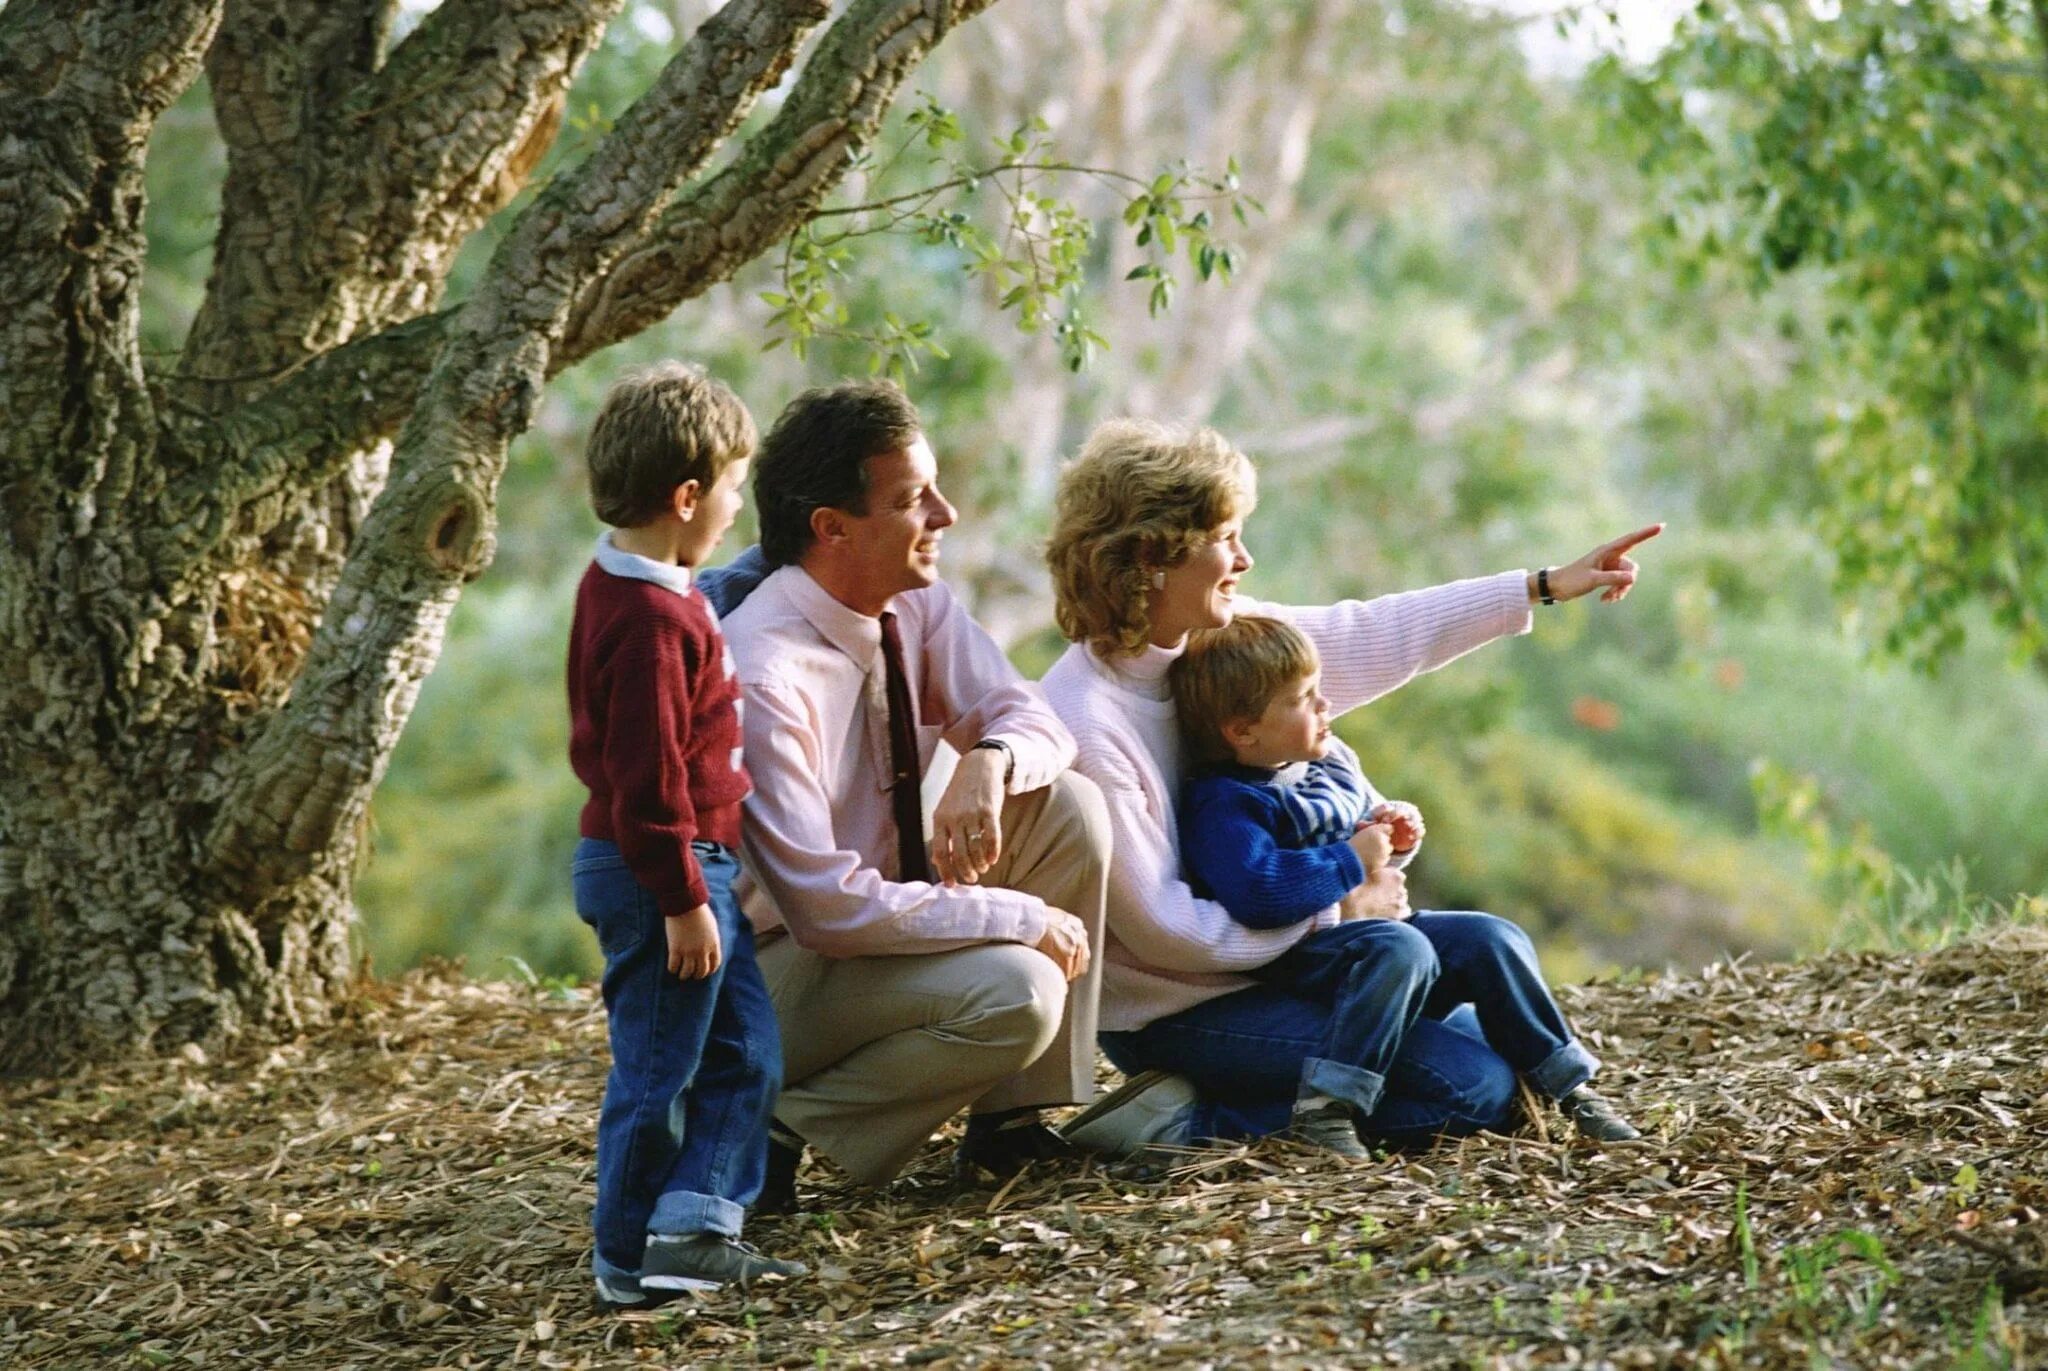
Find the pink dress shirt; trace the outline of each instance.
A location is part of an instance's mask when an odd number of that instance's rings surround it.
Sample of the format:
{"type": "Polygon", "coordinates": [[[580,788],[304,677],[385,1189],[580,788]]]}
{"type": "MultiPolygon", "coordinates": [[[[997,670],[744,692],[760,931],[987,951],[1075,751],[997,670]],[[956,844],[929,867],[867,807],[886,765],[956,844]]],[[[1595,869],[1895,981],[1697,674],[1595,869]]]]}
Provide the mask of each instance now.
{"type": "MultiPolygon", "coordinates": [[[[740,669],[746,765],[755,783],[745,809],[744,844],[751,879],[743,883],[743,904],[758,933],[785,929],[801,947],[832,957],[930,953],[989,941],[1037,942],[1046,932],[1046,906],[1035,896],[1007,889],[898,880],[896,828],[891,812],[888,713],[879,621],[842,605],[800,567],[789,565],[769,576],[721,625],[740,669]]],[[[1007,744],[1016,763],[1007,790],[1017,795],[1044,787],[1072,763],[1076,746],[1035,683],[1026,681],[943,583],[897,596],[889,607],[896,613],[911,692],[918,705],[918,765],[925,771],[941,738],[960,751],[990,737],[1007,744]]]]}

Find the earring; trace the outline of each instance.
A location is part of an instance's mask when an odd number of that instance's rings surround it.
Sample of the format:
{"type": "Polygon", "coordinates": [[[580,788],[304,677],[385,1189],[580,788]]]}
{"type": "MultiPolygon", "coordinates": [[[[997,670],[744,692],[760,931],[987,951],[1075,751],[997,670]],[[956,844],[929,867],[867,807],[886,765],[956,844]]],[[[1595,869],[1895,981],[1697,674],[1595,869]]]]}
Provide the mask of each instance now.
{"type": "Polygon", "coordinates": [[[1166,582],[1166,573],[1162,570],[1154,572],[1151,578],[1151,585],[1154,590],[1163,590],[1166,582]]]}

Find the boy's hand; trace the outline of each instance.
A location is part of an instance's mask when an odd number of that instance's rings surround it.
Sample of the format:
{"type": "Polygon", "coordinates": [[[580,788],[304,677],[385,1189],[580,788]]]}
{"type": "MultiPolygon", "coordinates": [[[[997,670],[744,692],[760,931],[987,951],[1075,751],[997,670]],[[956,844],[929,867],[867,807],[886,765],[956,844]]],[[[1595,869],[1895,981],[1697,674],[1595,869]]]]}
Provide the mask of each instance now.
{"type": "Polygon", "coordinates": [[[1385,823],[1389,828],[1393,853],[1405,853],[1413,850],[1423,838],[1426,828],[1420,810],[1412,804],[1402,801],[1385,801],[1368,814],[1368,823],[1385,823]]]}
{"type": "Polygon", "coordinates": [[[1366,881],[1345,894],[1339,901],[1339,918],[1343,922],[1371,919],[1406,920],[1412,914],[1405,888],[1406,878],[1404,873],[1396,869],[1384,867],[1371,873],[1366,881]]]}
{"type": "Polygon", "coordinates": [[[1387,824],[1374,822],[1359,826],[1349,840],[1351,847],[1369,874],[1385,866],[1392,856],[1394,845],[1390,828],[1387,824]]]}
{"type": "Polygon", "coordinates": [[[706,979],[719,968],[722,958],[720,937],[712,911],[708,905],[700,905],[682,914],[668,916],[665,920],[667,940],[667,971],[682,980],[706,979]]]}

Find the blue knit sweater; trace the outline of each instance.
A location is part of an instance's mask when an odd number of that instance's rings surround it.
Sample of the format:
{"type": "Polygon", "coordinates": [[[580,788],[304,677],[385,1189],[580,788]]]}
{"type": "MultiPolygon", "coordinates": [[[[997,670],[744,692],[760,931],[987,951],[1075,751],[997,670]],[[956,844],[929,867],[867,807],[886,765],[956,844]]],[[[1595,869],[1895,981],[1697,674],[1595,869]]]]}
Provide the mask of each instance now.
{"type": "Polygon", "coordinates": [[[1233,920],[1249,928],[1279,929],[1313,917],[1365,880],[1366,870],[1347,840],[1357,821],[1382,801],[1359,771],[1355,754],[1338,741],[1326,761],[1309,763],[1298,784],[1283,784],[1279,778],[1288,772],[1229,764],[1198,772],[1187,779],[1179,809],[1180,862],[1184,876],[1197,895],[1220,902],[1233,920]]]}

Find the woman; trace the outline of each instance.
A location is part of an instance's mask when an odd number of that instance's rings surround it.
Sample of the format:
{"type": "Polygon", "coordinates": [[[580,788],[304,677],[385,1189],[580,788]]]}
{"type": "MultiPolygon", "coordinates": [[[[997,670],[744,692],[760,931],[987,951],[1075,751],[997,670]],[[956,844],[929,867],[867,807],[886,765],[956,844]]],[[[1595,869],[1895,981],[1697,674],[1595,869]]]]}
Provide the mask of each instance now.
{"type": "MultiPolygon", "coordinates": [[[[1237,597],[1238,582],[1254,564],[1241,535],[1256,498],[1251,463],[1213,430],[1182,431],[1134,420],[1100,426],[1062,477],[1049,558],[1060,626],[1072,644],[1043,680],[1047,694],[1080,745],[1076,768],[1103,788],[1114,835],[1099,1041],[1131,1082],[1069,1125],[1067,1135],[1083,1145],[1121,1152],[1151,1143],[1261,1136],[1287,1128],[1303,1061],[1319,1050],[1333,1010],[1241,975],[1274,959],[1311,931],[1338,922],[1336,908],[1295,927],[1262,931],[1237,924],[1220,905],[1197,897],[1179,876],[1175,832],[1179,745],[1164,673],[1193,631],[1222,626],[1240,611],[1286,617],[1315,642],[1333,715],[1349,710],[1498,637],[1529,631],[1532,603],[1564,601],[1598,591],[1609,603],[1625,596],[1638,571],[1625,552],[1662,529],[1655,525],[1603,546],[1570,564],[1534,575],[1519,571],[1323,608],[1282,608],[1237,597]]],[[[1469,1011],[1417,1020],[1362,1131],[1397,1144],[1504,1127],[1513,1116],[1516,1071],[1483,1039],[1469,1011]]],[[[1353,895],[1346,916],[1404,917],[1409,913],[1401,873],[1383,869],[1353,895]]],[[[1489,952],[1534,959],[1518,930],[1489,952]]],[[[1572,1041],[1566,1055],[1593,1060],[1572,1041]]]]}

